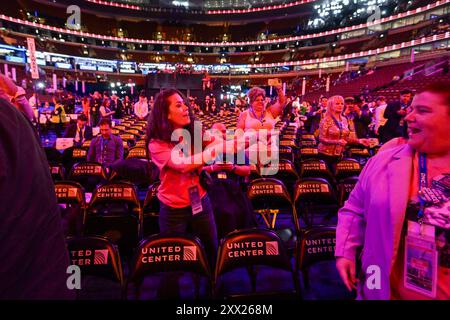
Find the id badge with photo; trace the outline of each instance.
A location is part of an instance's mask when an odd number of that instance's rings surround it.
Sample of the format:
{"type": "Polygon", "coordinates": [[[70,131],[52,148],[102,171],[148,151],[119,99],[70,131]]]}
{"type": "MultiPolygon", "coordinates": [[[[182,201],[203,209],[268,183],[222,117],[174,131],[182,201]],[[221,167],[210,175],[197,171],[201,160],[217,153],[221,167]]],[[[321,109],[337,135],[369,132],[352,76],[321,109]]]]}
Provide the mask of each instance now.
{"type": "Polygon", "coordinates": [[[189,195],[192,211],[193,215],[195,215],[203,211],[200,195],[198,186],[193,186],[189,188],[189,195]]]}
{"type": "Polygon", "coordinates": [[[434,227],[424,224],[420,225],[417,223],[412,221],[408,221],[408,234],[405,240],[404,287],[408,289],[414,291],[432,298],[436,298],[437,282],[438,258],[434,236],[434,227]]]}

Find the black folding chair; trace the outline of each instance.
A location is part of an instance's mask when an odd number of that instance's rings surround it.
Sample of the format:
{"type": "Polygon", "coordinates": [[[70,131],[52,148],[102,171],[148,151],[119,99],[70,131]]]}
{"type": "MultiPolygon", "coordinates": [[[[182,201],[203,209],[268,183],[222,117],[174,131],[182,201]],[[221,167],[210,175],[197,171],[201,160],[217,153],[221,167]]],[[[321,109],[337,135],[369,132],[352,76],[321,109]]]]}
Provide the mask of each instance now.
{"type": "Polygon", "coordinates": [[[331,226],[317,226],[304,230],[301,234],[298,249],[296,263],[296,269],[301,272],[303,280],[305,298],[309,297],[313,299],[352,299],[355,297],[348,292],[339,276],[335,266],[336,228],[331,226]],[[316,282],[320,286],[313,286],[316,282]],[[325,291],[324,285],[328,286],[325,291]]]}
{"type": "Polygon", "coordinates": [[[283,240],[290,251],[295,247],[295,242],[297,238],[297,234],[300,229],[296,210],[293,204],[288,191],[281,181],[273,178],[261,178],[251,182],[247,192],[247,196],[251,202],[255,215],[255,220],[260,227],[275,230],[283,240]]]}
{"type": "Polygon", "coordinates": [[[269,177],[277,179],[283,182],[290,194],[292,200],[294,193],[294,189],[296,182],[299,178],[299,176],[294,165],[290,160],[280,159],[278,165],[272,164],[271,166],[261,167],[260,169],[261,175],[265,177],[269,177]]]}
{"type": "Polygon", "coordinates": [[[308,226],[312,226],[316,224],[315,219],[320,218],[323,220],[318,224],[324,224],[324,221],[328,221],[328,225],[333,217],[335,217],[338,209],[338,204],[336,194],[333,188],[329,182],[322,178],[302,178],[297,182],[296,189],[296,193],[294,199],[295,207],[300,215],[308,226]]]}
{"type": "Polygon", "coordinates": [[[204,249],[199,239],[190,236],[170,235],[165,235],[157,234],[146,239],[141,242],[136,251],[127,282],[127,290],[129,298],[137,299],[137,300],[145,298],[140,294],[143,292],[142,287],[149,283],[145,281],[148,276],[156,276],[145,291],[149,293],[157,290],[164,293],[163,297],[155,293],[149,298],[171,298],[180,296],[179,281],[182,277],[181,273],[189,276],[192,284],[186,292],[182,290],[181,295],[186,294],[191,299],[207,298],[211,297],[212,285],[212,278],[210,269],[204,249]],[[190,294],[192,288],[194,294],[190,294]]]}
{"type": "Polygon", "coordinates": [[[97,236],[88,236],[86,237],[73,237],[67,239],[67,246],[70,258],[70,264],[78,266],[81,272],[81,289],[76,290],[78,300],[103,300],[108,299],[117,300],[125,298],[125,284],[121,261],[118,249],[111,241],[106,238],[97,236]]]}
{"type": "Polygon", "coordinates": [[[131,256],[138,243],[141,238],[142,220],[142,215],[139,201],[137,197],[135,186],[133,184],[125,182],[108,182],[99,186],[94,192],[85,216],[85,229],[84,231],[86,235],[95,235],[106,236],[118,245],[122,256],[127,257],[131,256]]]}
{"type": "Polygon", "coordinates": [[[73,165],[67,178],[68,180],[75,181],[79,183],[84,187],[87,192],[92,192],[96,187],[98,185],[107,181],[107,174],[105,169],[100,163],[96,162],[81,162],[73,165]]]}
{"type": "Polygon", "coordinates": [[[233,232],[227,235],[221,242],[219,249],[214,279],[214,297],[224,297],[230,299],[266,298],[267,299],[283,299],[290,298],[297,299],[301,296],[299,283],[297,275],[292,269],[290,258],[281,239],[274,231],[265,229],[246,229],[233,232]],[[227,277],[230,272],[245,271],[248,280],[245,284],[250,282],[250,286],[245,286],[241,275],[238,282],[233,283],[230,277],[227,277]]]}
{"type": "Polygon", "coordinates": [[[160,184],[160,180],[151,185],[148,189],[143,205],[142,214],[143,212],[143,230],[144,238],[154,234],[158,234],[160,232],[159,225],[159,219],[160,203],[157,197],[157,191],[160,184]]]}
{"type": "Polygon", "coordinates": [[[361,171],[362,170],[361,165],[357,160],[348,158],[346,158],[341,160],[336,164],[335,175],[336,181],[340,182],[339,181],[347,178],[354,177],[358,177],[361,171]]]}
{"type": "Polygon", "coordinates": [[[49,162],[49,167],[53,182],[54,181],[60,181],[65,179],[65,169],[63,165],[61,163],[49,162]]]}
{"type": "Polygon", "coordinates": [[[63,229],[65,236],[78,236],[82,234],[84,217],[86,206],[84,189],[79,183],[71,181],[55,181],[55,194],[60,208],[63,225],[63,229]]]}

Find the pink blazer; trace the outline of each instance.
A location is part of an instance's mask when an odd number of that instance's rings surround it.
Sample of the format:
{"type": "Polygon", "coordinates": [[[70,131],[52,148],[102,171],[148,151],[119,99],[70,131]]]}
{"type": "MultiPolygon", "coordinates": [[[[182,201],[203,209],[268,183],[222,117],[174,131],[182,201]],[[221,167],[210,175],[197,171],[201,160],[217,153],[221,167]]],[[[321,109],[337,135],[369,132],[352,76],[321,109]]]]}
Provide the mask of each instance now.
{"type": "Polygon", "coordinates": [[[414,155],[414,151],[407,143],[389,149],[380,151],[376,156],[369,160],[362,172],[358,182],[344,206],[338,213],[338,218],[336,250],[335,257],[344,257],[355,260],[358,250],[362,248],[361,259],[361,268],[357,299],[390,299],[390,274],[397,255],[408,200],[414,155]],[[381,289],[369,289],[366,282],[371,273],[366,274],[367,268],[372,265],[379,266],[381,273],[381,289]]]}

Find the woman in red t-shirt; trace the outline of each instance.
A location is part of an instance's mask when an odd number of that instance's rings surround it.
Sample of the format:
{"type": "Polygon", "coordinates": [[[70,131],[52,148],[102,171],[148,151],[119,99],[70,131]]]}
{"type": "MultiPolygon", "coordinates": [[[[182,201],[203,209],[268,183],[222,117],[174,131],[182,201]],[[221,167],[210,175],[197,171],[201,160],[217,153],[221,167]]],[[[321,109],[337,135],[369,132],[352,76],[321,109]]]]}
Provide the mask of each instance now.
{"type": "MultiPolygon", "coordinates": [[[[160,202],[160,210],[159,223],[161,233],[173,232],[183,234],[190,228],[195,235],[199,237],[208,255],[211,265],[214,265],[218,244],[217,231],[211,204],[206,191],[200,182],[200,173],[205,163],[212,163],[213,155],[208,148],[204,150],[195,150],[194,141],[194,115],[186,99],[178,90],[169,89],[160,93],[156,98],[148,122],[147,132],[148,148],[152,160],[160,170],[160,178],[161,182],[157,195],[160,202]]],[[[203,135],[200,129],[195,134],[203,135]]]]}

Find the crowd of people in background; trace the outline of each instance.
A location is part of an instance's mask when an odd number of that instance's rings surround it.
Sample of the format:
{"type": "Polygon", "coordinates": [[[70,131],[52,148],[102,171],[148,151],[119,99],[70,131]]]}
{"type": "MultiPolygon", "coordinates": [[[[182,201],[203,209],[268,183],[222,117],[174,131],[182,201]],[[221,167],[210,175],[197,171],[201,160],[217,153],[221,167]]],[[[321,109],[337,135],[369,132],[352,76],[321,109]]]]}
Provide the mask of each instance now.
{"type": "MultiPolygon", "coordinates": [[[[237,119],[236,128],[261,132],[274,129],[277,122],[296,123],[304,132],[315,136],[318,142],[318,155],[333,171],[336,164],[343,156],[346,145],[367,147],[383,144],[384,157],[372,157],[360,179],[368,183],[358,183],[339,214],[336,253],[338,270],[348,290],[356,289],[355,266],[355,246],[362,246],[365,233],[367,240],[363,245],[381,251],[379,264],[390,265],[393,251],[381,248],[377,237],[384,229],[380,227],[385,221],[377,222],[373,216],[378,216],[377,206],[365,215],[366,202],[372,204],[371,197],[382,197],[370,189],[380,185],[403,184],[406,191],[410,180],[411,165],[417,166],[417,154],[430,156],[434,176],[448,173],[448,90],[447,84],[440,83],[430,86],[413,99],[413,91],[406,89],[401,91],[397,100],[388,103],[383,96],[372,97],[368,96],[346,97],[336,95],[329,97],[322,96],[317,102],[302,101],[301,97],[284,93],[281,85],[276,87],[276,97],[266,96],[266,89],[255,87],[249,90],[245,98],[238,97],[233,101],[220,101],[211,94],[200,99],[192,96],[186,97],[176,89],[164,90],[154,98],[141,91],[135,101],[127,95],[123,98],[96,91],[84,97],[79,97],[70,93],[52,98],[52,108],[49,103],[40,104],[38,97],[34,94],[27,100],[23,90],[6,77],[0,75],[0,92],[5,103],[9,101],[24,115],[23,120],[31,124],[37,114],[48,111],[58,137],[72,138],[75,146],[81,146],[89,139],[90,144],[86,160],[101,163],[107,170],[114,170],[114,166],[124,161],[124,143],[119,135],[112,134],[113,121],[132,114],[136,120],[147,121],[146,144],[149,155],[159,171],[160,185],[157,196],[160,202],[159,225],[161,232],[185,232],[190,227],[205,246],[210,263],[214,267],[219,237],[233,230],[253,226],[251,209],[247,210],[248,200],[242,191],[240,182],[251,173],[249,158],[243,163],[228,163],[223,159],[213,158],[209,148],[222,142],[226,152],[233,150],[235,158],[238,151],[234,139],[227,139],[226,127],[222,122],[233,113],[237,119]],[[188,155],[180,153],[181,161],[175,161],[172,150],[176,144],[170,139],[174,130],[184,128],[193,133],[194,119],[213,115],[214,127],[224,137],[203,146],[204,150],[196,151],[188,148],[188,155]],[[221,186],[220,183],[210,184],[204,172],[235,175],[235,184],[221,186]],[[223,211],[227,206],[220,206],[220,202],[238,203],[241,208],[240,219],[233,220],[234,210],[229,217],[223,211]],[[67,114],[77,113],[76,123],[66,124],[67,114]],[[401,173],[392,175],[393,166],[389,163],[397,159],[403,159],[395,168],[401,173]],[[353,220],[358,220],[358,228],[349,227],[353,220]],[[99,134],[94,138],[93,127],[99,127],[99,134]],[[397,152],[403,152],[408,157],[399,158],[397,152]],[[228,200],[226,190],[234,190],[228,200]],[[351,243],[345,239],[353,239],[351,243]]],[[[358,294],[367,298],[389,298],[408,299],[412,294],[400,285],[402,257],[400,253],[389,277],[384,276],[383,283],[392,282],[392,290],[385,289],[377,296],[359,289],[358,294]]],[[[448,268],[440,261],[439,272],[443,271],[438,283],[438,297],[448,297],[448,268]]],[[[390,209],[397,216],[395,231],[400,234],[406,218],[403,211],[398,208],[390,209]]],[[[392,239],[390,234],[383,237],[386,241],[400,246],[398,250],[404,250],[402,240],[392,239]]],[[[402,190],[402,205],[406,206],[408,194],[402,190]]],[[[383,205],[383,215],[388,215],[388,205],[383,205]]],[[[373,258],[363,255],[363,263],[367,263],[373,258]]],[[[258,143],[240,146],[249,150],[258,143]]],[[[415,201],[418,189],[408,196],[415,201]]],[[[383,195],[380,204],[392,201],[383,195]]]]}
{"type": "MultiPolygon", "coordinates": [[[[84,96],[81,96],[68,92],[60,96],[54,96],[51,102],[40,103],[36,93],[29,98],[29,105],[33,109],[36,120],[44,116],[47,124],[54,126],[58,136],[63,136],[64,128],[68,121],[66,115],[71,114],[83,114],[89,127],[97,127],[102,119],[118,120],[127,115],[133,115],[139,120],[146,120],[154,105],[155,96],[148,96],[143,89],[136,97],[125,96],[121,97],[115,94],[110,95],[108,91],[103,92],[95,91],[84,96]]],[[[377,138],[381,143],[385,143],[393,138],[406,135],[406,126],[403,120],[407,109],[412,100],[412,90],[402,90],[397,101],[388,102],[384,96],[361,95],[352,97],[341,97],[342,107],[342,116],[350,133],[351,143],[367,145],[367,140],[357,140],[362,139],[377,138]]],[[[317,101],[306,101],[294,93],[283,94],[285,106],[282,113],[275,115],[274,120],[288,122],[294,122],[304,127],[307,132],[323,140],[326,133],[322,132],[325,128],[320,129],[320,125],[329,113],[329,97],[323,96],[317,101]]],[[[226,119],[231,113],[238,116],[244,112],[249,112],[249,100],[239,95],[232,100],[226,100],[220,101],[214,94],[208,94],[202,97],[189,96],[188,101],[193,113],[197,116],[211,115],[226,119]]],[[[266,108],[276,100],[264,94],[264,100],[260,103],[266,108]]]]}

